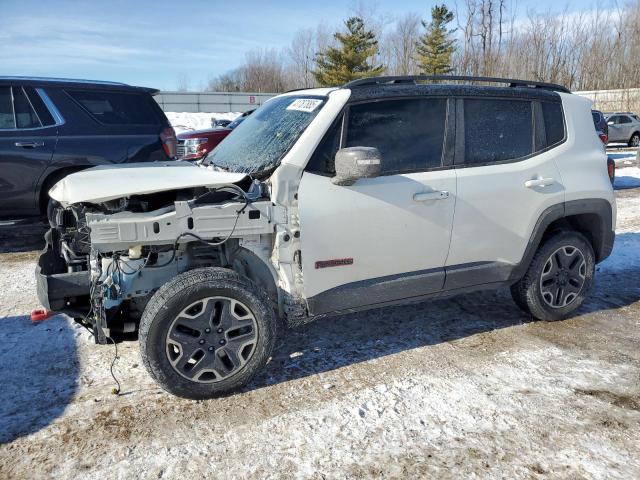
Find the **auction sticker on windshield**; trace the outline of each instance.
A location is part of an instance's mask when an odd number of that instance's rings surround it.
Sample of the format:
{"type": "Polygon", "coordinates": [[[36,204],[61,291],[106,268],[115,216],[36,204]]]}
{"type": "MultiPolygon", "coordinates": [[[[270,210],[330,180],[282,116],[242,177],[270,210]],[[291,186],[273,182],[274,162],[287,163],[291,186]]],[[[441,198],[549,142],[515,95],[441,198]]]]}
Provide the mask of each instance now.
{"type": "Polygon", "coordinates": [[[290,104],[285,110],[292,110],[306,112],[311,112],[317,108],[323,101],[319,99],[310,99],[297,99],[290,104]]]}

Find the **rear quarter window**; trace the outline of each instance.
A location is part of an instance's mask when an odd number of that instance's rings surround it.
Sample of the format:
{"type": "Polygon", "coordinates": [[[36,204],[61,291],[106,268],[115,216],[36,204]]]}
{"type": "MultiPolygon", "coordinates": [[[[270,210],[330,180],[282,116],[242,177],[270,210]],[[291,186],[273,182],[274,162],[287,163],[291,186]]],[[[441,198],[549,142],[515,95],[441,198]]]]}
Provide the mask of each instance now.
{"type": "Polygon", "coordinates": [[[157,125],[161,123],[156,111],[153,100],[149,95],[137,93],[84,90],[69,90],[65,92],[96,120],[104,125],[157,125]]]}
{"type": "Polygon", "coordinates": [[[542,102],[542,109],[546,140],[546,146],[549,147],[559,144],[565,139],[565,127],[562,107],[561,103],[542,102]]]}

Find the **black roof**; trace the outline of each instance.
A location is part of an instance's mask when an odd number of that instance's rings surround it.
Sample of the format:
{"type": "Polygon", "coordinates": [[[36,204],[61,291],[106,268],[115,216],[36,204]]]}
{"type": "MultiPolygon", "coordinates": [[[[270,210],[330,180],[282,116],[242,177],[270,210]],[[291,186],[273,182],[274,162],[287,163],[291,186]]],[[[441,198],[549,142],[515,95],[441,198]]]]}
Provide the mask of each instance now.
{"type": "Polygon", "coordinates": [[[13,85],[19,85],[37,87],[44,87],[51,86],[73,88],[95,89],[104,90],[129,91],[141,91],[155,95],[160,91],[154,88],[134,86],[122,83],[105,81],[78,79],[55,78],[20,76],[0,76],[0,86],[13,85]]]}
{"type": "Polygon", "coordinates": [[[350,102],[375,99],[408,96],[457,96],[522,98],[543,100],[560,102],[558,92],[571,93],[568,89],[560,85],[542,82],[504,78],[445,75],[428,76],[424,75],[410,75],[408,76],[382,76],[365,78],[348,82],[341,87],[351,89],[350,102]]]}
{"type": "Polygon", "coordinates": [[[452,75],[406,75],[404,76],[385,76],[369,77],[356,80],[344,84],[342,88],[350,88],[366,86],[388,84],[386,85],[409,84],[416,84],[419,82],[446,82],[461,81],[469,83],[479,83],[501,84],[516,88],[529,88],[556,91],[567,93],[571,93],[569,89],[561,85],[551,83],[528,80],[492,77],[452,75]]]}
{"type": "Polygon", "coordinates": [[[554,91],[521,87],[486,86],[459,84],[427,84],[402,83],[398,84],[374,84],[364,85],[351,89],[350,102],[356,102],[366,100],[400,97],[430,96],[483,97],[494,97],[535,100],[557,102],[561,101],[558,93],[554,91]]]}

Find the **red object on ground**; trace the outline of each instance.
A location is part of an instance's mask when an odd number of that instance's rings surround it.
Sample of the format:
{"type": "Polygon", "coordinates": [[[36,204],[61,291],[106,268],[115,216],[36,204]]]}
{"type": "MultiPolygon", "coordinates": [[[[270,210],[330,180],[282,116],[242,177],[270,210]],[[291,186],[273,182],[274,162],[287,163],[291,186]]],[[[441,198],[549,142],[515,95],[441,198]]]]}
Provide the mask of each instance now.
{"type": "Polygon", "coordinates": [[[38,323],[43,321],[53,316],[53,312],[49,311],[45,309],[36,309],[31,312],[31,316],[30,316],[32,323],[38,323]]]}

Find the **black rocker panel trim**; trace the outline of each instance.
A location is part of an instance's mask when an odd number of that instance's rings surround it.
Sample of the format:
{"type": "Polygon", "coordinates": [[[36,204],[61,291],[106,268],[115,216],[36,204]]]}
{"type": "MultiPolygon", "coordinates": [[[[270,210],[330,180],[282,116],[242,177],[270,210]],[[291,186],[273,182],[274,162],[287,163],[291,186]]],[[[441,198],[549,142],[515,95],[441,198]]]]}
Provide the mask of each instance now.
{"type": "Polygon", "coordinates": [[[452,290],[490,283],[503,282],[509,281],[513,272],[515,265],[502,262],[475,262],[465,264],[450,266],[446,267],[446,276],[444,290],[452,290]]]}
{"type": "Polygon", "coordinates": [[[376,304],[394,301],[398,299],[417,296],[442,290],[444,283],[445,275],[444,268],[436,268],[369,279],[338,286],[328,290],[308,299],[308,307],[311,315],[317,315],[330,312],[354,310],[371,304],[373,298],[376,304]]]}

